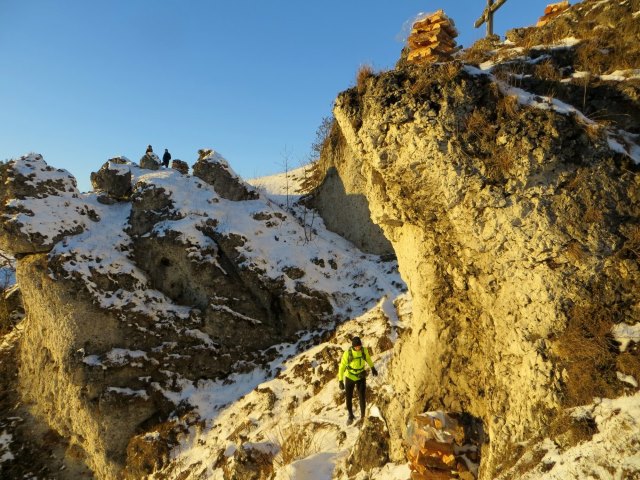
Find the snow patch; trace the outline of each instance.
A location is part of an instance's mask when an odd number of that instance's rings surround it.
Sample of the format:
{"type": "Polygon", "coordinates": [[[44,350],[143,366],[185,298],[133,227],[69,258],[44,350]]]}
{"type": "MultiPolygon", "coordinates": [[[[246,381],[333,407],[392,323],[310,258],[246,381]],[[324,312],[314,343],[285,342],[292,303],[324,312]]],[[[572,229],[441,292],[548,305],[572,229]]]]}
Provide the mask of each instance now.
{"type": "Polygon", "coordinates": [[[620,351],[625,352],[631,342],[640,342],[640,323],[632,325],[629,325],[623,322],[619,324],[614,325],[612,329],[612,334],[616,341],[620,343],[620,351]]]}

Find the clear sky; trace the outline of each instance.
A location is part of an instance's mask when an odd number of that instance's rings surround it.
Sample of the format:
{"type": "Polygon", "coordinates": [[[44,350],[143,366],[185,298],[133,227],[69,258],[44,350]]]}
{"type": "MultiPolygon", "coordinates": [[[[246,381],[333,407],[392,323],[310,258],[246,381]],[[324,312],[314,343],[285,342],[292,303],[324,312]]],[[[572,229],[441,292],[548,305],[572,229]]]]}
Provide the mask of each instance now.
{"type": "MultiPolygon", "coordinates": [[[[167,147],[173,156],[193,164],[199,148],[212,148],[220,152],[245,179],[283,171],[284,159],[294,168],[306,160],[322,117],[328,116],[337,93],[353,85],[357,68],[366,63],[378,70],[393,68],[405,41],[407,25],[419,12],[431,12],[441,8],[454,20],[460,33],[458,43],[466,47],[484,35],[484,26],[474,30],[473,23],[487,4],[484,0],[434,1],[390,0],[271,0],[0,0],[0,161],[33,151],[43,154],[48,164],[69,170],[78,179],[80,190],[90,190],[89,175],[114,155],[124,155],[137,163],[149,143],[160,156],[167,147]]],[[[535,24],[548,0],[510,0],[496,13],[495,32],[502,35],[507,29],[535,24]]]]}

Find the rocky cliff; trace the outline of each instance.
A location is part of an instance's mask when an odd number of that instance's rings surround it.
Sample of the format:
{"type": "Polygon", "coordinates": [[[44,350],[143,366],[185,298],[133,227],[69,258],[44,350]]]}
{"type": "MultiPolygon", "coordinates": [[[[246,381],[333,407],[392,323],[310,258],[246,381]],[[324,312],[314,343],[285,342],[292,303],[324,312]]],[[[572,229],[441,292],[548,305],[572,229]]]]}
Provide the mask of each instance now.
{"type": "MultiPolygon", "coordinates": [[[[594,397],[616,397],[629,390],[618,374],[640,375],[639,353],[621,353],[611,333],[615,324],[636,324],[640,319],[638,288],[640,277],[636,247],[639,229],[638,128],[640,78],[625,63],[636,56],[639,2],[623,2],[621,8],[609,2],[583,2],[543,29],[522,30],[509,34],[520,43],[483,42],[462,58],[480,60],[474,65],[455,62],[418,67],[401,62],[396,70],[360,77],[358,85],[337,97],[334,112],[344,153],[337,158],[329,140],[326,147],[329,178],[335,165],[342,184],[350,182],[355,171],[362,184],[354,194],[366,197],[372,220],[390,241],[414,301],[411,329],[396,345],[390,370],[394,392],[384,410],[391,432],[392,458],[403,460],[404,427],[412,415],[427,410],[462,412],[481,420],[485,431],[480,478],[515,478],[532,465],[518,463],[518,471],[511,468],[522,457],[522,446],[549,437],[565,448],[578,441],[579,421],[570,418],[567,408],[590,403],[594,397]],[[591,84],[584,85],[586,49],[593,49],[593,36],[586,25],[605,31],[613,27],[602,18],[621,17],[615,33],[599,35],[599,47],[611,50],[601,57],[604,71],[590,73],[591,84]],[[532,42],[550,38],[560,30],[572,39],[531,48],[532,42]],[[615,80],[595,74],[619,70],[615,80]],[[560,99],[546,95],[557,84],[560,99]]],[[[620,439],[630,449],[634,436],[620,439]]]]}
{"type": "MultiPolygon", "coordinates": [[[[6,364],[15,364],[19,371],[8,386],[4,412],[19,404],[22,417],[34,419],[10,426],[15,439],[37,441],[37,430],[51,431],[69,478],[87,474],[81,467],[86,464],[98,478],[116,478],[124,473],[135,478],[158,467],[164,460],[140,454],[136,439],[170,417],[192,411],[187,392],[202,382],[222,381],[234,373],[250,370],[273,360],[278,352],[272,346],[298,340],[302,333],[322,333],[353,308],[362,308],[375,299],[367,295],[378,274],[349,266],[358,258],[339,238],[315,238],[309,244],[307,227],[238,178],[219,154],[209,150],[195,163],[193,177],[174,170],[143,169],[124,158],[113,158],[91,177],[97,192],[81,195],[69,173],[48,166],[40,155],[32,154],[3,164],[3,217],[1,239],[3,248],[18,257],[17,277],[27,315],[17,328],[3,324],[13,335],[3,351],[6,364]]],[[[13,475],[29,473],[29,465],[2,462],[13,475]]],[[[192,414],[185,422],[195,422],[199,414],[192,414]]]]}

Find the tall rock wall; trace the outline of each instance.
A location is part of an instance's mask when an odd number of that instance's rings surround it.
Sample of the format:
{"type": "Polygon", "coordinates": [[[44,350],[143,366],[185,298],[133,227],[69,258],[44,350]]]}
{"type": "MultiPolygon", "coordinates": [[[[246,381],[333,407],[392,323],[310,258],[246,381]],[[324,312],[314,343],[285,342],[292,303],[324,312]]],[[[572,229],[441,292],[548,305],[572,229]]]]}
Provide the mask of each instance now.
{"type": "Polygon", "coordinates": [[[624,319],[638,321],[638,258],[628,254],[629,231],[636,228],[640,202],[637,168],[628,158],[609,149],[605,131],[591,136],[579,116],[520,104],[515,97],[503,94],[496,80],[471,68],[452,63],[420,68],[406,68],[370,77],[362,87],[341,93],[333,111],[352,155],[344,155],[343,162],[358,162],[344,169],[362,172],[372,220],[382,228],[398,257],[401,274],[409,286],[414,302],[413,323],[395,350],[391,371],[394,393],[385,410],[391,430],[392,456],[402,461],[404,426],[414,413],[438,409],[467,413],[482,420],[488,440],[482,451],[481,479],[492,479],[505,469],[515,444],[545,433],[565,407],[590,401],[590,395],[605,395],[616,381],[590,384],[591,392],[580,391],[578,371],[585,369],[597,377],[592,361],[566,345],[566,333],[588,317],[603,330],[624,319]]]}
{"type": "Polygon", "coordinates": [[[320,212],[327,228],[345,237],[365,252],[382,255],[388,255],[393,253],[392,247],[381,228],[371,220],[371,214],[365,191],[367,183],[365,178],[360,170],[361,163],[354,152],[349,147],[338,125],[334,123],[325,143],[325,147],[322,151],[319,168],[324,172],[324,178],[321,184],[309,197],[309,204],[320,212]]]}

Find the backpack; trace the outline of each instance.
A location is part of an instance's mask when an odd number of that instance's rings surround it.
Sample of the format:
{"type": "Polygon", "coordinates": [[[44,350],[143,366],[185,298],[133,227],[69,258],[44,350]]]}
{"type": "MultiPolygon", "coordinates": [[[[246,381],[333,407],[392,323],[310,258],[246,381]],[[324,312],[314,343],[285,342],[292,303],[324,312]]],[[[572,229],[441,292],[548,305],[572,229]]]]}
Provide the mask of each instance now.
{"type": "MultiPolygon", "coordinates": [[[[359,379],[366,378],[367,375],[364,364],[361,369],[355,369],[351,367],[351,363],[354,359],[353,351],[353,347],[350,347],[348,351],[347,364],[347,369],[351,374],[355,376],[359,379]]],[[[366,357],[369,353],[367,348],[363,346],[362,349],[362,356],[360,357],[360,361],[366,363],[366,357]]]]}

